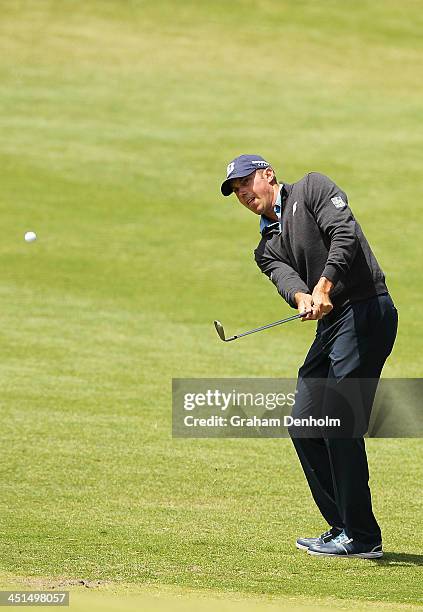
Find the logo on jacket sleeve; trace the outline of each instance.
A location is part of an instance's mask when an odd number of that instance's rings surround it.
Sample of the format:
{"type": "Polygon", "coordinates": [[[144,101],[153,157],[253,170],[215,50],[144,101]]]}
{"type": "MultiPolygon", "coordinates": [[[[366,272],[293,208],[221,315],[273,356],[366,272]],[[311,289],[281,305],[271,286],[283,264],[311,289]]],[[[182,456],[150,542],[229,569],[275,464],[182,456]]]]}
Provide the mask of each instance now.
{"type": "Polygon", "coordinates": [[[336,197],[332,197],[331,200],[335,207],[338,209],[345,207],[347,205],[346,203],[341,197],[337,196],[336,197]]]}

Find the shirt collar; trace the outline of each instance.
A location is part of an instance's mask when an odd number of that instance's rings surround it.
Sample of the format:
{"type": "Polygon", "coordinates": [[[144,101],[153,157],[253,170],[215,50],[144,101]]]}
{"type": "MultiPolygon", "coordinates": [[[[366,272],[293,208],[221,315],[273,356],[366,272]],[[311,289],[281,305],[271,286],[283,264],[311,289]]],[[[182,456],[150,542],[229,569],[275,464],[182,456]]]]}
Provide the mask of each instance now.
{"type": "Polygon", "coordinates": [[[278,218],[278,221],[273,220],[261,214],[260,221],[260,232],[262,235],[264,231],[270,228],[278,229],[279,232],[281,232],[281,224],[282,202],[282,196],[283,184],[280,184],[278,194],[275,203],[273,204],[273,208],[278,218]]]}

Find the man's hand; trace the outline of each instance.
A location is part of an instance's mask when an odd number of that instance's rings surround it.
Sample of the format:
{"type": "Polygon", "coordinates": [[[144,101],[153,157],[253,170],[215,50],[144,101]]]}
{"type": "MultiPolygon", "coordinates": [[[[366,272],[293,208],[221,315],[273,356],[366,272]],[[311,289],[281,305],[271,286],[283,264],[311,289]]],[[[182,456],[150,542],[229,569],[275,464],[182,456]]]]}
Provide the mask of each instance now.
{"type": "Polygon", "coordinates": [[[299,292],[295,294],[295,301],[296,301],[299,313],[307,313],[307,315],[302,318],[301,321],[310,320],[312,317],[313,312],[312,295],[299,292]]]}
{"type": "Polygon", "coordinates": [[[320,319],[334,308],[329,296],[330,291],[333,287],[333,283],[325,277],[321,277],[314,289],[312,295],[299,292],[295,294],[295,299],[300,313],[307,312],[308,314],[300,320],[302,321],[311,320],[316,320],[320,319]]]}
{"type": "Polygon", "coordinates": [[[313,319],[320,319],[327,314],[333,309],[333,305],[330,299],[329,294],[333,286],[333,283],[325,277],[321,277],[315,287],[312,294],[313,310],[313,319]]]}

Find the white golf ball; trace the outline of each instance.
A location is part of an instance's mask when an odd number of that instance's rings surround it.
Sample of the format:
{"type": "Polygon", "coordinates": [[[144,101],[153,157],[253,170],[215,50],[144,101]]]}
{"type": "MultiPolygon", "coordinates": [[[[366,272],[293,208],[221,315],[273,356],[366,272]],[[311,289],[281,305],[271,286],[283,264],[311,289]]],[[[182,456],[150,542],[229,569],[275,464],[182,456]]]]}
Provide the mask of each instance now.
{"type": "Polygon", "coordinates": [[[26,232],[24,238],[26,242],[31,242],[35,241],[37,237],[35,232],[31,231],[27,231],[29,232],[26,232]]]}

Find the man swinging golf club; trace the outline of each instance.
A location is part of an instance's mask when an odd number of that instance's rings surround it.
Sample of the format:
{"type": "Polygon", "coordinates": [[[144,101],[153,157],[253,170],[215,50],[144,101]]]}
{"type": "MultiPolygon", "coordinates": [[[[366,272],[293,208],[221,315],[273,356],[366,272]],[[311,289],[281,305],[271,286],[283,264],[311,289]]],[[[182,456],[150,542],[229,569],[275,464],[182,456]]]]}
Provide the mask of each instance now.
{"type": "MultiPolygon", "coordinates": [[[[261,239],[255,253],[255,259],[262,272],[268,276],[287,303],[304,315],[303,321],[317,320],[317,333],[298,375],[296,400],[293,415],[309,414],[314,411],[340,415],[350,414],[351,398],[341,391],[347,382],[355,387],[365,412],[367,425],[378,381],[384,364],[393,347],[397,329],[397,312],[386,287],[384,275],[360,227],[349,208],[347,195],[331,180],[322,174],[311,172],[294,184],[279,183],[271,165],[260,155],[241,155],[229,163],[221,191],[224,197],[234,193],[241,204],[260,217],[261,239]],[[314,386],[314,379],[325,383],[314,386]]],[[[330,529],[319,537],[298,539],[296,545],[314,555],[370,558],[379,558],[383,555],[381,531],[372,510],[367,459],[363,436],[366,429],[364,425],[359,433],[345,437],[335,437],[322,433],[312,436],[296,435],[296,429],[290,429],[290,434],[314,499],[330,529]]]]}

